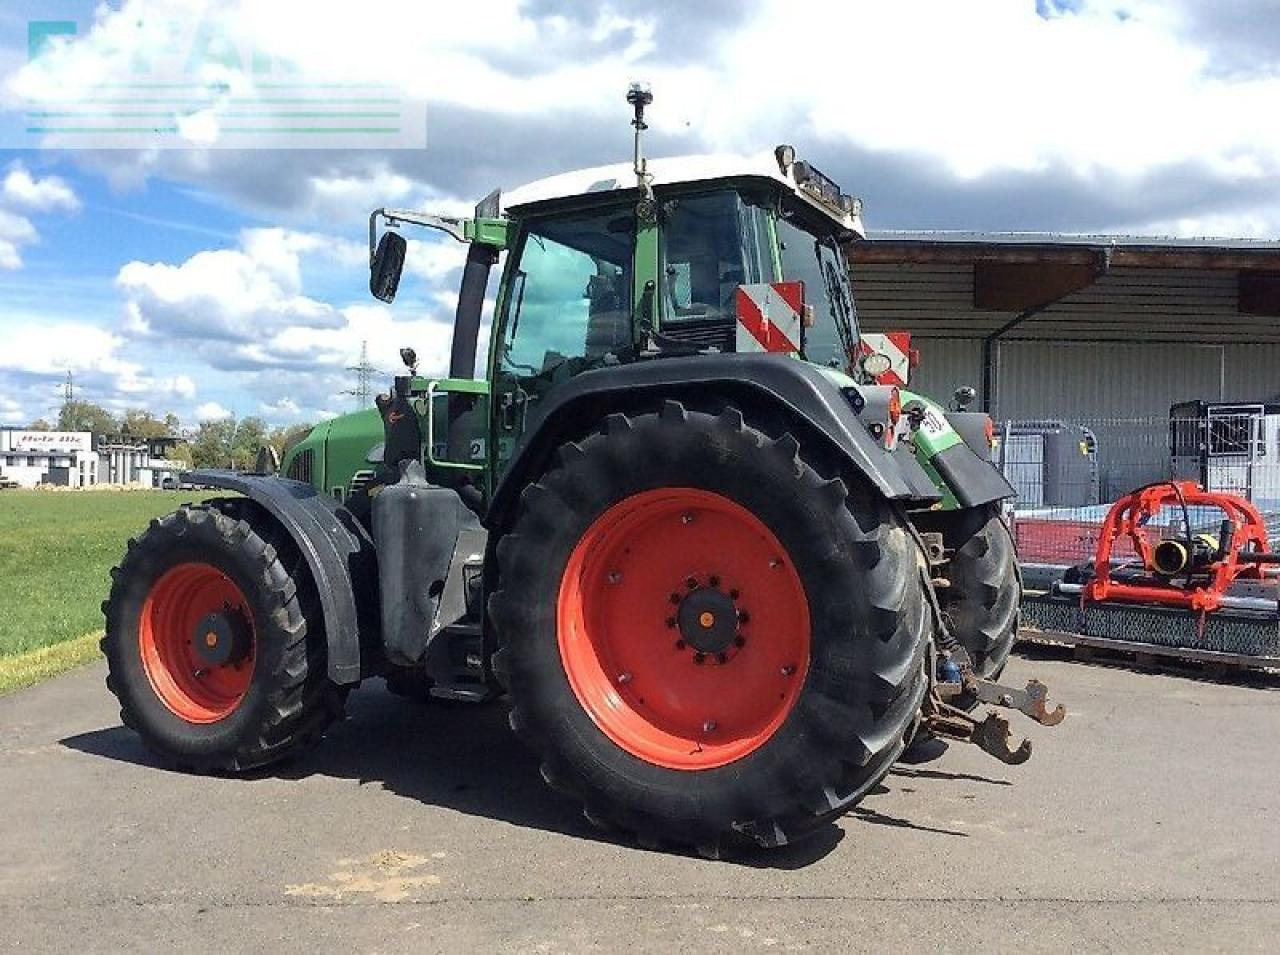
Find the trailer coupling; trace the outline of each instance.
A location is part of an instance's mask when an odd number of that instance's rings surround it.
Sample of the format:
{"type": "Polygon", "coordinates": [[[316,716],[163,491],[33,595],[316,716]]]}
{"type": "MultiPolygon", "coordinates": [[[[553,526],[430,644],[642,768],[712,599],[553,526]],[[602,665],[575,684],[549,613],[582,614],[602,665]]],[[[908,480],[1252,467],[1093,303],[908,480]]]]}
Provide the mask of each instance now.
{"type": "Polygon", "coordinates": [[[1067,712],[1061,704],[1049,710],[1047,686],[1033,679],[1021,690],[977,677],[967,671],[959,680],[948,682],[936,681],[926,698],[923,713],[923,727],[939,737],[975,744],[984,751],[1007,764],[1016,765],[1026,762],[1032,754],[1032,740],[1024,738],[1016,747],[1012,742],[1010,724],[1003,714],[993,710],[981,719],[950,701],[965,700],[986,703],[992,706],[1016,709],[1042,725],[1055,726],[1063,721],[1067,712]]]}

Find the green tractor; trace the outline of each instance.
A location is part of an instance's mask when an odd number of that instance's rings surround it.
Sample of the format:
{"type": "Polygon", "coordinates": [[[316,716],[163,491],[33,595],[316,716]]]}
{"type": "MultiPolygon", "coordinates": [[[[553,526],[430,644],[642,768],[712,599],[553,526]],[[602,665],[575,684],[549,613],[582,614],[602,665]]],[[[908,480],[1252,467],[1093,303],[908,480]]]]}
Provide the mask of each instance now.
{"type": "Polygon", "coordinates": [[[169,762],[200,771],[240,771],[274,762],[321,736],[360,681],[381,675],[396,691],[475,704],[508,693],[512,729],[538,752],[546,782],[579,800],[588,819],[651,844],[687,845],[712,855],[739,845],[782,846],[855,806],[916,738],[931,735],[971,741],[1011,764],[1028,758],[1030,742],[1012,746],[1005,717],[981,705],[1011,706],[1051,725],[1042,684],[1017,689],[995,685],[1016,634],[1021,585],[1001,502],[1014,492],[990,461],[990,420],[875,381],[884,356],[859,356],[857,319],[842,244],[861,240],[860,204],[785,145],[761,161],[696,158],[646,162],[640,144],[648,92],[633,87],[635,153],[632,163],[566,174],[482,201],[470,219],[380,209],[370,218],[371,292],[391,302],[406,258],[405,224],[440,229],[468,245],[453,331],[450,378],[419,377],[412,348],[401,351],[408,368],[372,409],[323,423],[286,455],[281,474],[195,471],[185,480],[235,493],[176,510],[133,541],[113,577],[103,645],[123,720],[169,762]],[[475,377],[477,344],[491,271],[505,253],[483,378],[475,377]]]}

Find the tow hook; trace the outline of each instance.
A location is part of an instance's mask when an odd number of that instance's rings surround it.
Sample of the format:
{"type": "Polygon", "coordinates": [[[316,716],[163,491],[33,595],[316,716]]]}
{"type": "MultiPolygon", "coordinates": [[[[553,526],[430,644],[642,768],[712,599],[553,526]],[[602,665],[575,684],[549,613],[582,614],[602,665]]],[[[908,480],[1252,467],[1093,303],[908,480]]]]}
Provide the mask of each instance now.
{"type": "MultiPolygon", "coordinates": [[[[1062,722],[1066,715],[1066,709],[1060,704],[1051,710],[1048,705],[1048,688],[1039,681],[1031,680],[1023,691],[974,676],[971,671],[961,671],[959,680],[952,679],[935,681],[924,702],[923,725],[937,736],[973,744],[1006,764],[1015,765],[1026,762],[1032,754],[1032,741],[1024,738],[1015,746],[1012,741],[1009,721],[1000,712],[990,712],[982,720],[949,702],[965,695],[993,706],[1016,709],[1042,725],[1054,726],[1062,722]]],[[[943,666],[943,676],[954,676],[959,668],[943,666]]]]}
{"type": "Polygon", "coordinates": [[[1059,703],[1052,711],[1048,709],[1048,687],[1036,679],[1029,681],[1024,690],[1017,690],[991,681],[970,677],[968,689],[975,693],[979,700],[992,705],[1016,709],[1043,726],[1055,726],[1062,722],[1066,715],[1066,708],[1059,703]]]}

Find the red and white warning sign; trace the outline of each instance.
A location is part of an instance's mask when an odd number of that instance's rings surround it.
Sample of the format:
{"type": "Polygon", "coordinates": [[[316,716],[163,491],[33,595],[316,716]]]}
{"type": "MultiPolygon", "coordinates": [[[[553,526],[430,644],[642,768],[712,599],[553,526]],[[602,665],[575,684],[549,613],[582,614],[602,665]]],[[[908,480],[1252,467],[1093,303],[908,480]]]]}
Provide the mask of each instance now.
{"type": "Polygon", "coordinates": [[[799,352],[804,298],[803,282],[796,281],[739,285],[736,291],[736,311],[737,315],[736,352],[799,352]]]}
{"type": "Polygon", "coordinates": [[[911,334],[907,332],[890,332],[886,333],[868,333],[860,336],[859,347],[859,357],[878,353],[889,359],[889,366],[888,370],[876,376],[876,383],[883,385],[907,386],[909,380],[910,370],[916,362],[910,346],[911,334]]]}

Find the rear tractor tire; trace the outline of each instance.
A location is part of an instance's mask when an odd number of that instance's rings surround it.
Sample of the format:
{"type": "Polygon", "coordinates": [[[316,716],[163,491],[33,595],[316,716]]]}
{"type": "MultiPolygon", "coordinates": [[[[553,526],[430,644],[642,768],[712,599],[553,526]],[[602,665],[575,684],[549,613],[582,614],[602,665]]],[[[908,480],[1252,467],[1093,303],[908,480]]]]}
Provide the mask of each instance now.
{"type": "Polygon", "coordinates": [[[514,526],[497,543],[499,584],[488,605],[500,645],[494,667],[512,695],[511,727],[541,755],[543,776],[552,787],[578,798],[592,823],[629,832],[643,845],[680,844],[713,856],[743,845],[780,846],[803,836],[852,807],[882,778],[901,751],[925,693],[925,656],[932,629],[917,549],[897,512],[858,479],[848,484],[816,450],[747,421],[738,409],[692,410],[668,400],[658,412],[608,416],[597,433],[562,446],[550,467],[524,490],[514,526]]]}
{"type": "Polygon", "coordinates": [[[121,565],[113,570],[110,598],[103,604],[107,630],[101,646],[110,666],[106,684],[120,702],[122,722],[138,732],[146,746],[177,767],[201,771],[242,771],[279,760],[316,739],[341,712],[345,693],[327,679],[325,638],[315,588],[293,543],[271,522],[252,526],[239,502],[184,507],[152,523],[139,538],[130,541],[121,565]]]}

